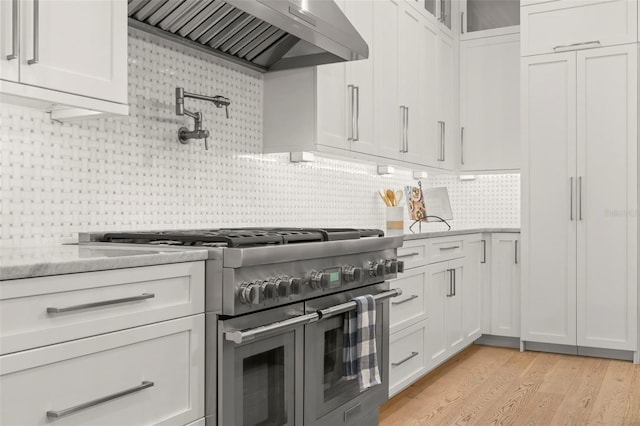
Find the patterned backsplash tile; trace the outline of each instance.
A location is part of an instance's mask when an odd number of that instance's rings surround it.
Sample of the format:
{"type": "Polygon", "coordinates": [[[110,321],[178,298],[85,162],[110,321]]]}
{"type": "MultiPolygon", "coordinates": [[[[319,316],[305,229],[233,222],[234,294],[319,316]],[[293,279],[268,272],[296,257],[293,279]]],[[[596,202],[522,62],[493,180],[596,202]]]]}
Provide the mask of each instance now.
{"type": "MultiPolygon", "coordinates": [[[[376,175],[376,166],[316,157],[314,163],[290,163],[287,154],[261,154],[262,104],[262,77],[257,74],[132,30],[129,39],[129,97],[131,113],[127,118],[90,120],[72,123],[53,122],[45,112],[5,104],[1,106],[1,214],[0,242],[4,247],[75,242],[79,231],[96,231],[234,226],[341,226],[385,228],[385,210],[376,192],[379,187],[401,187],[415,182],[406,171],[390,177],[376,175]],[[186,109],[203,112],[204,128],[211,130],[210,149],[206,151],[202,141],[184,145],[177,142],[177,129],[182,126],[193,127],[192,119],[175,116],[175,87],[208,95],[222,95],[231,99],[229,119],[211,103],[190,99],[185,100],[186,109]]],[[[462,181],[452,176],[429,177],[424,186],[448,186],[456,226],[520,226],[520,180],[517,174],[478,176],[474,181],[462,181]]]]}

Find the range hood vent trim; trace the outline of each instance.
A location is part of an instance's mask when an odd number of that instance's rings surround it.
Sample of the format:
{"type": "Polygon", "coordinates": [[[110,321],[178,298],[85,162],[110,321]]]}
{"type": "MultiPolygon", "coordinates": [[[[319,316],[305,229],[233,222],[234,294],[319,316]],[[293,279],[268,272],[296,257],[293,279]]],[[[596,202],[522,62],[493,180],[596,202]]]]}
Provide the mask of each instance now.
{"type": "Polygon", "coordinates": [[[129,26],[157,36],[233,62],[260,72],[265,72],[368,58],[368,46],[352,25],[332,0],[304,0],[305,9],[299,4],[300,0],[128,0],[129,26]]]}

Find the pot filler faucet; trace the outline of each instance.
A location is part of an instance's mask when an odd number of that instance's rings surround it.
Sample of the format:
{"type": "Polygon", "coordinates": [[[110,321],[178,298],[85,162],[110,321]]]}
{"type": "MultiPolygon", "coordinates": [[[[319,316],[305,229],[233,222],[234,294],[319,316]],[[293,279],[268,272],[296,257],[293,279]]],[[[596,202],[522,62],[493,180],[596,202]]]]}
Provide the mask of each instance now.
{"type": "Polygon", "coordinates": [[[227,120],[229,117],[228,107],[231,99],[218,95],[212,97],[193,93],[185,92],[184,89],[179,87],[180,88],[176,88],[176,115],[187,115],[195,120],[194,130],[190,130],[186,127],[181,127],[178,131],[178,135],[179,141],[183,144],[187,144],[192,139],[205,139],[205,149],[208,149],[208,143],[207,139],[210,135],[209,131],[205,129],[202,129],[202,116],[201,112],[193,112],[189,111],[184,108],[184,98],[193,98],[213,102],[217,108],[225,108],[227,120]]]}

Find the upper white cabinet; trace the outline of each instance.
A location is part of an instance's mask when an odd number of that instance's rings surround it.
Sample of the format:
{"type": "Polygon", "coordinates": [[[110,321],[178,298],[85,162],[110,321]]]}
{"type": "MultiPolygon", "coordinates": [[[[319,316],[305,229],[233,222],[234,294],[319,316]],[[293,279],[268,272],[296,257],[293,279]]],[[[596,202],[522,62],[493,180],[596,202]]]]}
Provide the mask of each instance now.
{"type": "Polygon", "coordinates": [[[264,76],[264,119],[263,148],[265,152],[316,151],[379,162],[436,167],[442,169],[453,170],[455,163],[457,91],[457,44],[440,29],[428,13],[409,0],[351,1],[337,3],[343,6],[345,13],[369,45],[369,58],[365,60],[269,73],[264,76]]]}
{"type": "Polygon", "coordinates": [[[460,109],[461,134],[460,139],[460,171],[487,171],[514,170],[520,168],[520,39],[518,33],[509,35],[461,41],[460,88],[461,92],[460,109]]]}
{"type": "Polygon", "coordinates": [[[637,1],[624,0],[559,0],[553,2],[537,4],[521,8],[521,14],[522,56],[550,53],[613,45],[638,41],[637,24],[638,20],[637,11],[638,5],[637,1]]]}
{"type": "Polygon", "coordinates": [[[523,62],[523,135],[526,163],[523,172],[523,283],[524,291],[523,340],[620,350],[637,351],[638,313],[638,266],[637,235],[638,219],[632,214],[638,210],[638,44],[625,45],[525,58],[523,62]]]}
{"type": "Polygon", "coordinates": [[[463,40],[481,37],[486,37],[507,34],[519,33],[520,13],[520,1],[516,0],[497,1],[475,0],[464,0],[460,2],[461,12],[461,39],[463,40]]]}
{"type": "Polygon", "coordinates": [[[127,114],[127,3],[123,0],[71,1],[39,0],[9,1],[2,0],[0,9],[1,35],[0,75],[2,79],[0,90],[3,101],[29,104],[53,110],[52,118],[70,118],[75,114],[81,116],[99,113],[118,114],[127,114]],[[71,108],[91,110],[82,112],[71,108]]]}

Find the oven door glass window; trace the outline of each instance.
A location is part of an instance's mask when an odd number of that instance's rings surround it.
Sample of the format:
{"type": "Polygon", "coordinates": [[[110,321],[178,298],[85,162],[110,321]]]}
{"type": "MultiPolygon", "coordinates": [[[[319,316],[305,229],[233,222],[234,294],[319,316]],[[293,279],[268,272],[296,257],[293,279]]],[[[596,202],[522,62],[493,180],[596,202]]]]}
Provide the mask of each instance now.
{"type": "Polygon", "coordinates": [[[232,424],[250,426],[281,426],[298,424],[296,414],[301,417],[301,413],[296,413],[296,393],[300,393],[302,387],[301,360],[296,360],[296,340],[302,346],[301,329],[262,340],[238,346],[225,341],[226,356],[230,356],[229,351],[233,351],[234,367],[231,371],[225,371],[224,387],[219,391],[222,395],[223,424],[232,424]],[[229,410],[233,407],[233,419],[229,410]]]}
{"type": "MultiPolygon", "coordinates": [[[[344,324],[345,314],[311,324],[308,328],[310,335],[306,342],[308,358],[315,355],[319,357],[307,367],[309,385],[313,387],[311,391],[315,398],[316,419],[347,402],[361,395],[357,379],[347,380],[343,374],[344,324]]],[[[377,313],[376,342],[378,354],[378,361],[381,377],[384,369],[384,358],[382,350],[382,310],[378,308],[377,313]]],[[[380,385],[368,389],[365,393],[379,389],[380,385]]]]}

